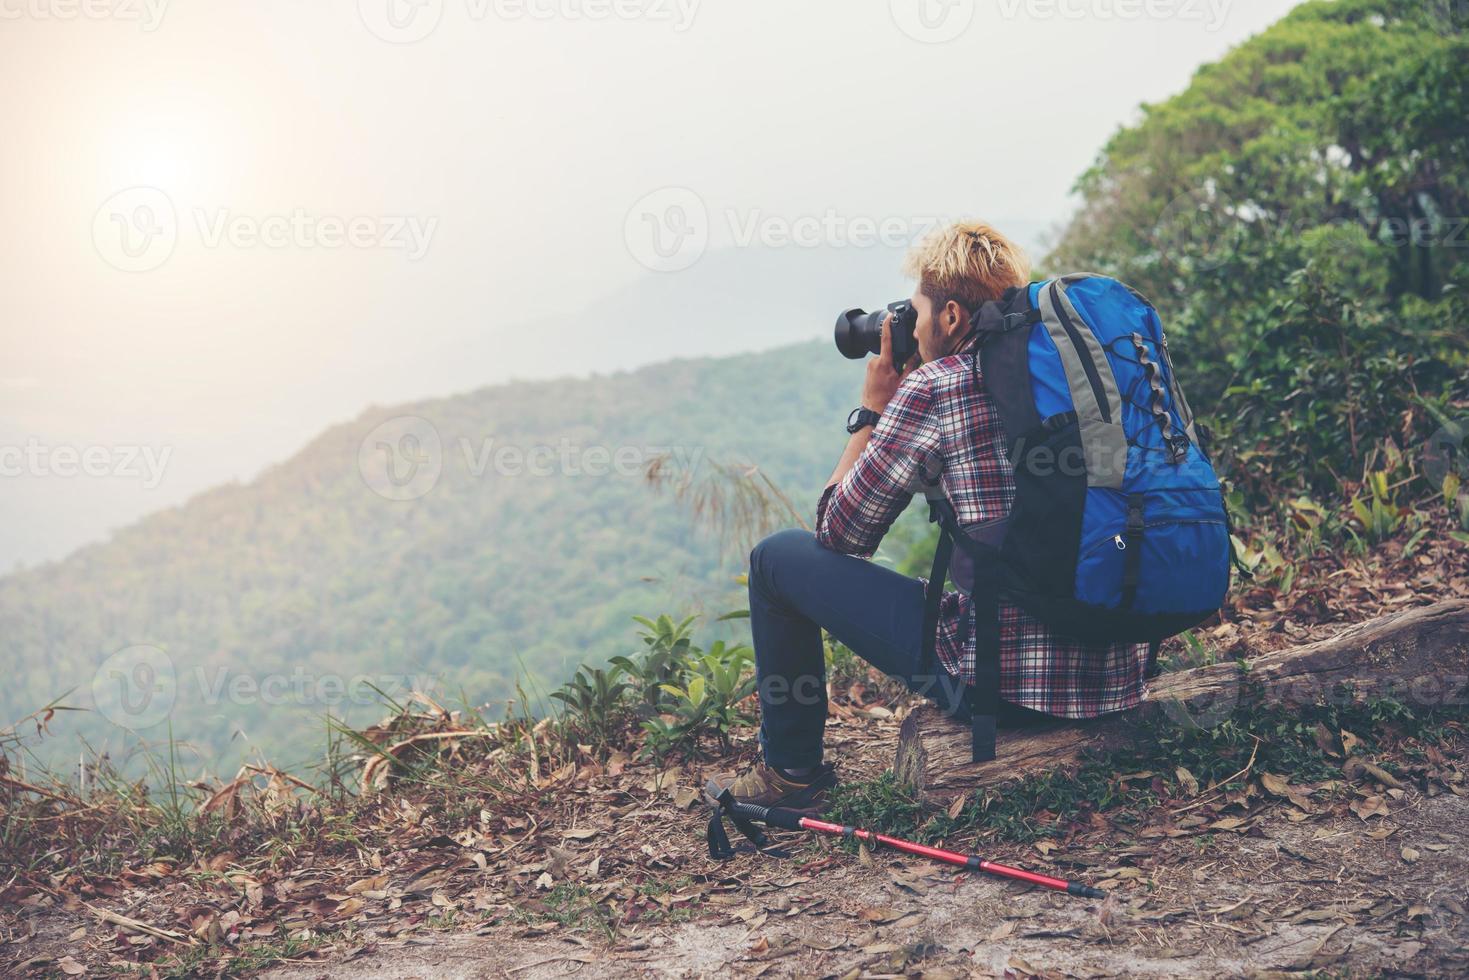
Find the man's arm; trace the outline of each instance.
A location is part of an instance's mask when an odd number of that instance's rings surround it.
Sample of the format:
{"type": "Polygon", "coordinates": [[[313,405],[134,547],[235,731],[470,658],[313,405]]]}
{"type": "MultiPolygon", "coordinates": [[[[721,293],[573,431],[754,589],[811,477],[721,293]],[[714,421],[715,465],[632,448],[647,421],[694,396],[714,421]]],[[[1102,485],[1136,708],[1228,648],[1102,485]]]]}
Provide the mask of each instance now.
{"type": "MultiPolygon", "coordinates": [[[[894,316],[890,313],[882,323],[880,353],[876,358],[868,361],[862,394],[861,406],[880,414],[884,412],[904,377],[893,368],[891,350],[891,328],[894,316]]],[[[840,482],[853,467],[870,442],[874,427],[866,427],[851,436],[827,485],[828,489],[840,482]]]]}
{"type": "Polygon", "coordinates": [[[854,466],[870,442],[874,427],[867,426],[851,436],[827,484],[828,488],[837,485],[854,466]]]}
{"type": "Polygon", "coordinates": [[[872,431],[865,430],[850,439],[817,509],[816,538],[824,548],[865,558],[874,553],[892,523],[908,505],[916,488],[941,464],[937,425],[932,413],[932,393],[925,378],[915,378],[907,382],[892,370],[890,356],[882,355],[883,366],[869,363],[869,382],[864,385],[864,407],[884,409],[883,417],[872,431]],[[899,381],[896,392],[883,390],[895,379],[899,381]]]}

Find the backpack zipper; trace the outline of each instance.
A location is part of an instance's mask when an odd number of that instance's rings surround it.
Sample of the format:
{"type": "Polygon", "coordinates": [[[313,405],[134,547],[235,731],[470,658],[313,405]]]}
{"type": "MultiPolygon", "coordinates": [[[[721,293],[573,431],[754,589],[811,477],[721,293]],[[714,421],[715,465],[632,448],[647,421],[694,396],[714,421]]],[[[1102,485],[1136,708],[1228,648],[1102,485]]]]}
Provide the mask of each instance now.
{"type": "MultiPolygon", "coordinates": [[[[1128,547],[1121,533],[1101,538],[1079,553],[1078,562],[1094,554],[1105,546],[1111,544],[1119,551],[1125,551],[1128,547]]],[[[1166,527],[1190,525],[1206,525],[1225,526],[1225,522],[1221,520],[1195,519],[1185,519],[1183,520],[1165,520],[1145,524],[1144,530],[1166,527]]]]}

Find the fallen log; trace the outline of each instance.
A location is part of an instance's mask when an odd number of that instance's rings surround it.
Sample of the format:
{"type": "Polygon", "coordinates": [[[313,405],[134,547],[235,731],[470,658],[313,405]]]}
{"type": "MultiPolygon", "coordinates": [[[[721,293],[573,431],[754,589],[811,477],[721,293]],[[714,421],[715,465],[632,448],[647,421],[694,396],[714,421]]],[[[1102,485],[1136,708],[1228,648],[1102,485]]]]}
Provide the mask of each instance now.
{"type": "Polygon", "coordinates": [[[944,804],[956,795],[1043,770],[1074,767],[1086,754],[1120,748],[1139,737],[1139,724],[1161,716],[1185,727],[1212,727],[1241,707],[1260,705],[1304,705],[1343,695],[1342,684],[1351,683],[1356,698],[1390,697],[1412,707],[1464,705],[1469,696],[1469,601],[1454,600],[1408,610],[1358,624],[1330,638],[1266,654],[1243,663],[1229,662],[1165,674],[1151,681],[1143,703],[1138,709],[1085,722],[1058,721],[1054,726],[999,731],[994,761],[971,763],[970,730],[928,703],[914,710],[902,722],[894,767],[897,780],[915,790],[926,802],[944,804]]]}

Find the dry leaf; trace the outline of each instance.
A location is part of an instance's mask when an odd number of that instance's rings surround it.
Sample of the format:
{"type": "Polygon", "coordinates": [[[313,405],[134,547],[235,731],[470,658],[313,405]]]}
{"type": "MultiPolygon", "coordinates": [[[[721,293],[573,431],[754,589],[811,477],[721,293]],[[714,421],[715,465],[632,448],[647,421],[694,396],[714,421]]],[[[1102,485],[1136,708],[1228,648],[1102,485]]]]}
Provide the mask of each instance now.
{"type": "Polygon", "coordinates": [[[1262,785],[1265,790],[1275,796],[1289,798],[1290,794],[1290,788],[1288,780],[1281,776],[1270,773],[1262,773],[1260,779],[1262,785]]]}
{"type": "Polygon", "coordinates": [[[1420,859],[1420,852],[1414,848],[1406,846],[1402,848],[1400,853],[1403,861],[1410,864],[1415,863],[1420,859]]]}
{"type": "Polygon", "coordinates": [[[1194,796],[1198,794],[1199,790],[1199,785],[1196,777],[1186,767],[1178,766],[1175,771],[1175,775],[1189,796],[1194,796]]]}
{"type": "Polygon", "coordinates": [[[1365,821],[1374,816],[1386,816],[1389,812],[1386,800],[1383,796],[1374,795],[1363,798],[1354,798],[1350,804],[1351,811],[1365,821]]]}
{"type": "Polygon", "coordinates": [[[70,976],[78,976],[86,973],[86,967],[77,961],[70,955],[66,955],[56,961],[56,965],[65,973],[70,976]]]}
{"type": "Polygon", "coordinates": [[[389,876],[385,874],[369,878],[360,879],[349,884],[345,890],[346,894],[355,895],[367,891],[380,891],[386,887],[389,876]]]}

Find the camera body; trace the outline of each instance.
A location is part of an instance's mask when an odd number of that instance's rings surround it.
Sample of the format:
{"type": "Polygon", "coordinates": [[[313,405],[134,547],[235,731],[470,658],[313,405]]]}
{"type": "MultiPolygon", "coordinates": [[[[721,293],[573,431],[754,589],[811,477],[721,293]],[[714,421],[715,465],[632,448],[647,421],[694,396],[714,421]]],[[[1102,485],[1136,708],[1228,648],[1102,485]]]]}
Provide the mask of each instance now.
{"type": "Polygon", "coordinates": [[[905,299],[890,303],[885,309],[869,313],[861,309],[852,309],[844,312],[837,319],[834,332],[837,349],[848,359],[859,359],[880,353],[882,324],[890,313],[894,317],[891,333],[893,365],[898,372],[918,351],[915,335],[917,313],[910,301],[905,299]]]}

